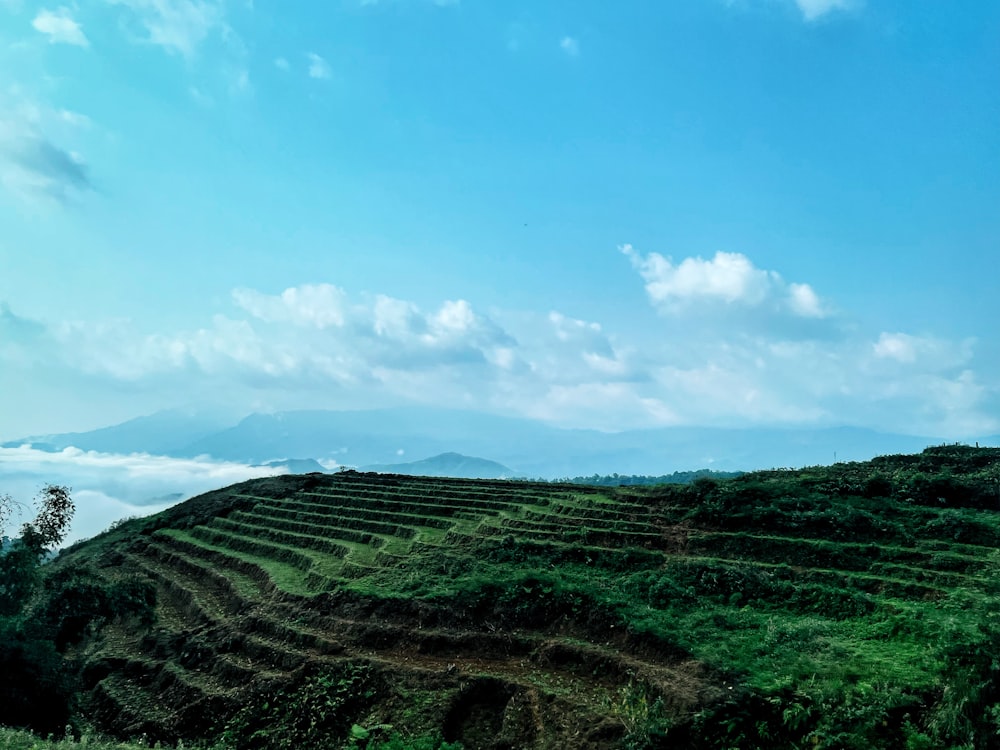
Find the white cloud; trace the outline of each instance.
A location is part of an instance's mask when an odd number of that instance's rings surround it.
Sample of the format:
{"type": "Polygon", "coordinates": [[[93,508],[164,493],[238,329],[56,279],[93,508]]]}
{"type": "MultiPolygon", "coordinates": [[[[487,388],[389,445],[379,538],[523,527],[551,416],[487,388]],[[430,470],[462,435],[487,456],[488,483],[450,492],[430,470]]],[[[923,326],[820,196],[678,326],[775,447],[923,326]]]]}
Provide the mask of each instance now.
{"type": "Polygon", "coordinates": [[[375,301],[373,309],[373,329],[377,336],[398,339],[408,338],[423,330],[424,322],[418,308],[412,303],[383,295],[377,295],[375,301]]]}
{"type": "Polygon", "coordinates": [[[577,338],[582,334],[588,337],[601,334],[601,327],[598,323],[568,318],[560,313],[554,311],[549,313],[549,321],[553,326],[557,338],[561,341],[567,341],[577,338]]]}
{"type": "Polygon", "coordinates": [[[839,10],[848,10],[852,8],[857,4],[856,0],[795,0],[796,4],[806,21],[813,21],[831,12],[839,10]]]}
{"type": "Polygon", "coordinates": [[[309,77],[316,79],[329,79],[332,74],[331,68],[325,59],[315,53],[310,52],[306,54],[309,61],[308,73],[309,77]]]}
{"type": "Polygon", "coordinates": [[[235,68],[229,72],[229,90],[231,94],[244,95],[249,95],[253,93],[253,86],[250,80],[249,71],[245,68],[235,68]]]}
{"type": "Polygon", "coordinates": [[[653,302],[669,306],[701,299],[716,299],[728,303],[758,304],[764,300],[772,283],[772,277],[768,272],[755,268],[746,256],[738,253],[717,252],[712,260],[706,261],[700,257],[684,259],[679,265],[674,265],[671,260],[656,253],[643,257],[629,245],[625,245],[622,250],[631,260],[646,282],[647,293],[653,302]]]}
{"type": "MultiPolygon", "coordinates": [[[[867,333],[855,327],[830,325],[819,335],[800,336],[785,321],[811,326],[824,307],[806,284],[788,284],[738,254],[679,263],[640,256],[631,250],[633,261],[650,275],[650,297],[673,318],[659,326],[636,325],[613,333],[600,323],[557,312],[480,311],[466,299],[447,299],[429,307],[386,295],[354,295],[332,284],[303,284],[274,294],[248,289],[234,290],[232,309],[191,330],[141,333],[129,321],[61,322],[45,325],[22,318],[0,305],[0,370],[30,387],[40,373],[67,383],[82,381],[113,393],[190,392],[222,408],[262,402],[276,408],[341,408],[407,402],[496,411],[543,418],[565,426],[616,429],[673,424],[732,426],[848,424],[939,437],[988,434],[1000,427],[991,407],[1000,392],[996,378],[976,363],[975,341],[943,339],[900,332],[867,333]],[[712,305],[740,313],[713,319],[701,312],[712,305]],[[758,308],[770,311],[753,325],[746,322],[758,308]]],[[[0,392],[0,413],[10,397],[0,392]]]]}
{"type": "Polygon", "coordinates": [[[620,248],[646,283],[645,288],[650,301],[663,312],[672,314],[707,305],[720,305],[737,308],[752,308],[766,306],[779,313],[787,313],[804,318],[824,318],[827,314],[818,296],[808,284],[797,283],[787,284],[777,272],[759,269],[742,253],[718,252],[709,261],[699,257],[688,257],[676,265],[672,260],[657,253],[641,254],[628,244],[620,248]]]}
{"type": "Polygon", "coordinates": [[[455,301],[446,301],[441,308],[432,318],[433,327],[444,335],[456,334],[460,335],[470,330],[476,324],[476,317],[472,310],[471,306],[465,299],[455,301]]]}
{"type": "Polygon", "coordinates": [[[162,47],[169,52],[190,58],[195,55],[199,47],[214,30],[231,37],[232,32],[225,23],[223,7],[220,3],[206,0],[105,0],[110,4],[122,6],[128,10],[130,17],[144,33],[140,40],[162,47]]]}
{"type": "Polygon", "coordinates": [[[352,302],[343,290],[326,283],[289,288],[275,296],[244,288],[233,291],[233,301],[248,319],[217,315],[210,324],[196,330],[169,334],[139,334],[128,321],[106,321],[98,323],[62,322],[47,331],[62,346],[67,365],[92,375],[136,382],[165,373],[199,374],[212,378],[229,378],[251,385],[269,384],[279,388],[319,387],[332,382],[357,386],[379,378],[375,371],[429,369],[462,366],[473,369],[510,358],[501,351],[512,344],[511,338],[489,318],[478,314],[466,300],[444,301],[438,309],[426,312],[411,303],[382,296],[352,302]]]}
{"type": "Polygon", "coordinates": [[[193,100],[200,105],[207,108],[213,107],[215,103],[214,99],[200,88],[196,86],[190,86],[188,92],[193,100]]]}
{"type": "Polygon", "coordinates": [[[560,49],[569,56],[574,57],[578,56],[580,52],[580,48],[579,41],[575,38],[568,36],[564,36],[559,43],[560,49]]]}
{"type": "MultiPolygon", "coordinates": [[[[440,7],[455,7],[460,5],[461,0],[418,0],[425,4],[440,7]]],[[[391,0],[359,0],[359,4],[363,7],[368,6],[386,5],[391,4],[391,0]]],[[[395,0],[401,2],[405,0],[395,0]]]]}
{"type": "Polygon", "coordinates": [[[61,109],[58,114],[60,119],[64,122],[72,126],[82,128],[90,127],[91,121],[89,117],[80,113],[64,109],[61,109]]]}
{"type": "MultiPolygon", "coordinates": [[[[619,350],[598,323],[571,318],[553,310],[547,317],[555,340],[546,343],[545,350],[559,355],[548,363],[554,371],[565,368],[568,359],[578,360],[596,377],[629,378],[633,372],[628,353],[619,350]]],[[[537,368],[541,366],[542,359],[537,357],[534,361],[537,368]]]]}
{"type": "Polygon", "coordinates": [[[38,31],[48,36],[50,43],[61,43],[85,47],[89,46],[89,42],[83,32],[79,23],[74,20],[70,10],[65,7],[60,7],[56,11],[40,10],[31,24],[38,31]]]}
{"type": "Polygon", "coordinates": [[[24,502],[46,483],[69,485],[78,509],[67,543],[98,533],[114,521],[128,516],[152,514],[194,495],[248,479],[287,473],[283,468],[253,466],[204,458],[181,459],[145,454],[111,454],[68,448],[58,452],[45,452],[26,445],[13,448],[0,448],[0,474],[5,478],[3,491],[24,502]]]}
{"type": "Polygon", "coordinates": [[[970,339],[956,342],[934,337],[912,335],[899,332],[892,333],[883,332],[872,346],[872,352],[877,360],[909,365],[920,363],[922,369],[937,372],[966,366],[973,356],[974,340],[970,339]]]}
{"type": "Polygon", "coordinates": [[[820,318],[825,316],[825,312],[818,296],[808,284],[793,283],[788,286],[790,308],[793,313],[802,317],[820,318]]]}
{"type": "Polygon", "coordinates": [[[916,341],[915,337],[899,333],[894,334],[882,333],[879,339],[872,347],[876,357],[891,359],[905,363],[910,363],[916,361],[916,341]]]}
{"type": "Polygon", "coordinates": [[[273,296],[247,289],[238,289],[233,292],[233,298],[238,305],[255,317],[268,322],[287,321],[299,325],[311,326],[320,329],[343,326],[345,318],[345,306],[346,296],[343,290],[329,284],[306,285],[287,289],[278,296],[273,296]]]}

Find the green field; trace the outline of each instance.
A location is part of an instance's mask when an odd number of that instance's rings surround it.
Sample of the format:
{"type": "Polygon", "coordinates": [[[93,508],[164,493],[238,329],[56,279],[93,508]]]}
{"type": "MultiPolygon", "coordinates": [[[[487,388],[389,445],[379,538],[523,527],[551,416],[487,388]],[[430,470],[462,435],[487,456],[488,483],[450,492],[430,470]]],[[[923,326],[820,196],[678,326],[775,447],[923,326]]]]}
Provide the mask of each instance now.
{"type": "Polygon", "coordinates": [[[235,747],[706,748],[987,748],[1000,746],[1000,630],[1000,450],[955,446],[857,464],[752,473],[726,481],[700,480],[690,485],[618,488],[506,481],[435,479],[345,472],[256,480],[201,496],[148,519],[136,520],[67,551],[50,567],[32,616],[48,626],[74,688],[67,716],[74,727],[118,737],[235,747]],[[107,600],[131,602],[82,620],[68,615],[82,592],[117,592],[107,600]]]}

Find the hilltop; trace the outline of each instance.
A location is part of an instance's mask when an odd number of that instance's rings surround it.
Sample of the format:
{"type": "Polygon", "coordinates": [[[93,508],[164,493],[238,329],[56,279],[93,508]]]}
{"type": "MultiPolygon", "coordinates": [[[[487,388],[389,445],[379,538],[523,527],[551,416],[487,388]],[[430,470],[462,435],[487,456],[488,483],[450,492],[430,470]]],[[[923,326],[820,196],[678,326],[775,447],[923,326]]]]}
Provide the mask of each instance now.
{"type": "Polygon", "coordinates": [[[862,463],[766,472],[659,487],[597,487],[517,481],[450,479],[346,472],[260,479],[208,493],[75,546],[48,567],[46,594],[35,604],[34,620],[51,624],[56,644],[76,676],[75,718],[113,735],[167,741],[209,739],[239,747],[366,746],[397,734],[413,746],[436,748],[442,740],[473,748],[840,748],[991,747],[1000,723],[994,707],[1000,686],[993,658],[1000,641],[993,615],[1000,603],[1000,450],[949,446],[862,463]],[[69,616],[81,594],[115,603],[97,614],[69,616]]]}

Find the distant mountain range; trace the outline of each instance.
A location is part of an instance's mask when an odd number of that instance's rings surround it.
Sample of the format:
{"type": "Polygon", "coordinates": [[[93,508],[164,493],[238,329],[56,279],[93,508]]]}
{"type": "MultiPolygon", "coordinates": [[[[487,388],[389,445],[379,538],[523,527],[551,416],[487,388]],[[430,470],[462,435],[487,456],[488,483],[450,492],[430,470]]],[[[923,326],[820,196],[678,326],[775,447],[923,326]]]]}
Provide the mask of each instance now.
{"type": "Polygon", "coordinates": [[[411,462],[391,464],[377,464],[361,467],[360,470],[381,473],[436,477],[451,477],[481,479],[505,479],[518,477],[517,473],[502,464],[486,459],[467,456],[452,452],[448,452],[429,458],[411,462]]]}
{"type": "Polygon", "coordinates": [[[232,423],[220,417],[210,416],[200,412],[177,410],[168,410],[130,420],[123,423],[86,432],[78,432],[36,436],[4,443],[1,447],[15,447],[27,441],[40,450],[57,451],[74,446],[82,450],[121,454],[146,453],[157,455],[175,455],[184,446],[225,429],[232,423]]]}
{"type": "MultiPolygon", "coordinates": [[[[167,411],[89,432],[34,436],[3,444],[5,448],[29,442],[40,450],[57,451],[70,446],[108,453],[147,453],[180,457],[208,456],[255,465],[282,464],[297,472],[323,470],[323,466],[383,467],[394,472],[414,464],[399,464],[399,456],[435,456],[423,467],[430,471],[457,459],[442,460],[441,455],[482,456],[492,466],[483,470],[508,472],[512,475],[553,478],[617,473],[655,475],[706,468],[722,471],[801,466],[865,460],[878,455],[917,452],[928,446],[946,442],[936,438],[884,433],[853,427],[803,429],[675,427],[607,433],[594,430],[561,429],[531,420],[464,411],[417,407],[358,411],[295,411],[250,415],[234,424],[195,413],[167,411]]],[[[979,439],[983,445],[997,445],[998,435],[979,439]]]]}

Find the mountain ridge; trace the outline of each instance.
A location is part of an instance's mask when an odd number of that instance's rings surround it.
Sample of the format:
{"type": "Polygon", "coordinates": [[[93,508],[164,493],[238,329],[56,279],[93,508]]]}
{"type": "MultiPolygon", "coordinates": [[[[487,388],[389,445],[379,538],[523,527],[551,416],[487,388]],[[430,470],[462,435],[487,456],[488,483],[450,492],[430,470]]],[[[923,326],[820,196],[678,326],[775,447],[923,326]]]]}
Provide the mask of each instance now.
{"type": "MultiPolygon", "coordinates": [[[[207,457],[256,465],[289,460],[309,460],[352,467],[394,464],[400,454],[433,456],[452,451],[469,456],[482,456],[529,476],[552,478],[598,474],[656,475],[705,468],[728,471],[830,464],[839,461],[863,461],[879,455],[914,452],[946,441],[937,438],[888,433],[858,427],[764,428],[672,427],[635,429],[618,432],[560,428],[537,421],[478,412],[415,407],[370,410],[304,410],[252,414],[218,429],[221,418],[175,412],[162,412],[89,432],[56,434],[5,442],[3,447],[14,447],[30,441],[42,450],[60,450],[71,445],[81,449],[118,453],[147,452],[181,458],[207,457]]],[[[996,442],[996,437],[977,439],[987,445],[996,442]]]]}
{"type": "Polygon", "coordinates": [[[375,464],[359,468],[359,471],[376,473],[434,477],[446,477],[476,479],[506,479],[522,477],[517,472],[502,464],[488,459],[468,456],[455,452],[448,452],[416,461],[391,464],[375,464]]]}

